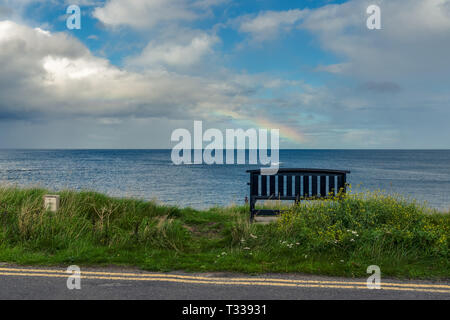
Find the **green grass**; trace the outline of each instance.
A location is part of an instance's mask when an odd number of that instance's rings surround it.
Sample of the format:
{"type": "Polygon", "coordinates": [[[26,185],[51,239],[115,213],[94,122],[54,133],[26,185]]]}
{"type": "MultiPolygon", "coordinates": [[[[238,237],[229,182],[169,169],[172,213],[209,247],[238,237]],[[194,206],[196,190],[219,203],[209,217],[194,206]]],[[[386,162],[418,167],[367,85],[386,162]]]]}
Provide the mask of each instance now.
{"type": "Polygon", "coordinates": [[[450,278],[449,248],[450,236],[450,213],[438,213],[412,201],[381,193],[351,194],[339,200],[316,201],[292,207],[278,222],[267,225],[250,224],[248,220],[248,207],[236,206],[199,211],[189,208],[182,209],[139,200],[111,198],[98,193],[65,191],[59,193],[61,197],[61,209],[56,213],[43,210],[43,196],[49,192],[42,189],[22,189],[11,187],[0,187],[0,261],[19,264],[56,265],[127,265],[155,271],[183,270],[188,271],[225,271],[254,273],[277,272],[294,272],[346,276],[365,276],[368,265],[379,265],[383,275],[404,278],[450,278]]]}

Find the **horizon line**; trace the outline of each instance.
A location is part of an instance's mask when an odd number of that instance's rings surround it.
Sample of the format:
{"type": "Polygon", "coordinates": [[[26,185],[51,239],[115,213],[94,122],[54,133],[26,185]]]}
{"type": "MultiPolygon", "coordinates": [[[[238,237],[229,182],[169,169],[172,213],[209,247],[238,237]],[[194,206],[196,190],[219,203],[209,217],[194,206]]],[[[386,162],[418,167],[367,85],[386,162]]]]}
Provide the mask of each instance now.
{"type": "MultiPolygon", "coordinates": [[[[302,148],[281,148],[277,150],[298,151],[326,151],[330,150],[343,151],[387,151],[392,150],[415,151],[450,151],[450,147],[448,148],[302,148]]],[[[77,151],[84,150],[82,151],[97,150],[121,150],[125,151],[129,150],[132,151],[136,150],[149,151],[155,150],[162,151],[169,151],[174,150],[171,148],[0,148],[0,151],[24,150],[33,151],[77,151]]],[[[247,148],[243,149],[239,148],[235,148],[233,149],[222,149],[223,151],[234,150],[232,151],[241,150],[254,150],[258,151],[260,149],[251,149],[247,148]]],[[[207,150],[203,148],[201,149],[196,149],[192,148],[191,151],[200,150],[207,150]]],[[[271,150],[269,147],[265,150],[271,150]]]]}

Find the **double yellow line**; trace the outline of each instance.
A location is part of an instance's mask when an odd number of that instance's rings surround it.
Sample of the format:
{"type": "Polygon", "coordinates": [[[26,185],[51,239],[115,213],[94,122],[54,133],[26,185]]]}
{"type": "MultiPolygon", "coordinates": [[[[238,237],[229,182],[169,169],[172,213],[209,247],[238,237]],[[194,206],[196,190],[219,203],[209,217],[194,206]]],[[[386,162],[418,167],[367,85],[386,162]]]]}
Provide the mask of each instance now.
{"type": "MultiPolygon", "coordinates": [[[[226,285],[261,286],[291,287],[306,288],[323,288],[346,289],[354,289],[369,290],[367,286],[366,282],[348,281],[307,280],[284,279],[272,278],[225,278],[181,275],[150,273],[125,273],[111,272],[89,271],[81,271],[80,278],[85,279],[110,280],[141,281],[154,281],[193,284],[226,285]]],[[[434,293],[445,293],[450,295],[450,285],[442,284],[429,284],[382,282],[380,290],[425,292],[434,293]]],[[[53,278],[66,278],[73,275],[64,270],[47,269],[10,268],[0,268],[0,276],[44,277],[53,278]]]]}

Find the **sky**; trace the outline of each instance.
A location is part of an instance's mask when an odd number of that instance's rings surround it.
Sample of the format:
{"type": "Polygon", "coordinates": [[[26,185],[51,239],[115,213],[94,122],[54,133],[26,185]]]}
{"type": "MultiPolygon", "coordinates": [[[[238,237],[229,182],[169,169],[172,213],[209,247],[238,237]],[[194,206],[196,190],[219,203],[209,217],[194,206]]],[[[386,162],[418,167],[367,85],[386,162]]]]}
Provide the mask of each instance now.
{"type": "Polygon", "coordinates": [[[193,132],[193,121],[203,121],[203,129],[280,129],[280,148],[321,149],[390,149],[450,149],[450,0],[359,0],[341,1],[319,0],[288,1],[266,0],[243,1],[219,0],[0,0],[0,148],[172,148],[171,135],[175,129],[185,128],[193,132]],[[381,30],[367,29],[367,7],[374,4],[381,8],[381,30]],[[71,4],[81,7],[81,29],[67,29],[67,10],[71,4]]]}

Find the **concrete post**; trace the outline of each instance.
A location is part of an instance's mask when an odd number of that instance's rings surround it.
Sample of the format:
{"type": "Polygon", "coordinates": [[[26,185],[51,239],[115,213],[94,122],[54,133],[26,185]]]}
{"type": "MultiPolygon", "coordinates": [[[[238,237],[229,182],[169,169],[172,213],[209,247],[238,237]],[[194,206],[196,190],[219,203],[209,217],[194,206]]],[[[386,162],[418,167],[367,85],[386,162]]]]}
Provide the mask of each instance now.
{"type": "Polygon", "coordinates": [[[60,207],[60,196],[58,195],[45,195],[44,198],[44,208],[47,210],[54,212],[58,211],[60,207]]]}

